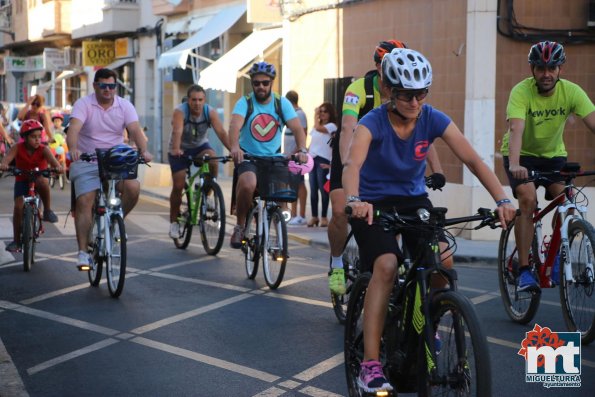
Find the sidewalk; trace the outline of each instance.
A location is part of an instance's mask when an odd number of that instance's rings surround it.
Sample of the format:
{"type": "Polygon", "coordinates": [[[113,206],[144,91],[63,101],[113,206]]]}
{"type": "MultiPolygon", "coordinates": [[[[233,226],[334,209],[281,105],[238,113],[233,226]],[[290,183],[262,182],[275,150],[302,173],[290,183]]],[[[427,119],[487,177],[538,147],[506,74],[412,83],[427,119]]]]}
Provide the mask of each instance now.
{"type": "MultiPolygon", "coordinates": [[[[456,238],[457,248],[454,256],[455,262],[482,262],[496,265],[497,262],[498,246],[498,240],[490,241],[470,240],[462,238],[456,238]]],[[[325,248],[328,248],[328,243],[327,228],[300,226],[288,226],[288,238],[294,241],[307,245],[325,248]]],[[[229,205],[231,202],[231,192],[232,178],[224,176],[217,179],[223,191],[225,199],[227,216],[227,223],[231,225],[235,224],[235,217],[229,214],[229,205]]],[[[152,197],[160,199],[168,200],[171,189],[168,185],[160,187],[141,187],[142,194],[152,197]]],[[[309,217],[310,211],[309,198],[308,196],[306,213],[309,217]]],[[[226,240],[225,245],[229,244],[226,240]]]]}

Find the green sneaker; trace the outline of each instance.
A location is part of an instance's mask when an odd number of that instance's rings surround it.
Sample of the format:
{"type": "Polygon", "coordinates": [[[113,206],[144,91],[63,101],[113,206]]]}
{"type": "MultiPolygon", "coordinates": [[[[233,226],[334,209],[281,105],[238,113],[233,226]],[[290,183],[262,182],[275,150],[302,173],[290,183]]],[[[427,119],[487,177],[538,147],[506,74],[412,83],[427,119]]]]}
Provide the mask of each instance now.
{"type": "Polygon", "coordinates": [[[345,276],[344,269],[340,268],[333,268],[329,273],[328,284],[329,282],[329,287],[331,292],[337,295],[342,295],[346,293],[345,276]]]}

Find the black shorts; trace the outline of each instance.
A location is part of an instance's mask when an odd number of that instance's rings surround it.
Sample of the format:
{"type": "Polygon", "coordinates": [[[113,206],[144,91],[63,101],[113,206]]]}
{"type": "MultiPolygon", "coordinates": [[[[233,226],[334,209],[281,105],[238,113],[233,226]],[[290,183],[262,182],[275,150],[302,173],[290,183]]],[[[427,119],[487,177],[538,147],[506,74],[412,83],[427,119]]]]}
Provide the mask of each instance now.
{"type": "Polygon", "coordinates": [[[340,131],[337,131],[334,135],[332,142],[332,155],[330,173],[330,191],[337,189],[342,189],[342,177],[343,165],[341,159],[339,146],[340,138],[340,131]]]}
{"type": "MultiPolygon", "coordinates": [[[[530,156],[520,156],[520,165],[524,167],[529,171],[535,170],[545,172],[550,171],[559,171],[563,168],[567,161],[566,157],[543,158],[530,156]]],[[[505,156],[503,160],[505,171],[515,198],[517,198],[516,192],[516,188],[524,182],[513,177],[509,170],[509,157],[505,156]]],[[[564,177],[558,175],[556,176],[548,176],[547,180],[538,180],[533,182],[536,188],[543,185],[546,189],[552,184],[564,181],[564,177]]],[[[553,198],[546,192],[546,199],[550,200],[553,198]]]]}
{"type": "MultiPolygon", "coordinates": [[[[361,271],[363,272],[372,271],[374,262],[379,256],[389,253],[395,254],[401,262],[403,256],[396,237],[392,232],[385,232],[381,226],[376,224],[368,225],[366,220],[352,219],[350,221],[359,250],[361,271]]],[[[418,196],[416,197],[406,197],[396,198],[379,203],[373,203],[375,208],[387,210],[392,209],[396,209],[400,213],[404,215],[410,215],[415,214],[418,209],[423,208],[429,209],[433,207],[431,202],[427,196],[418,196]]],[[[424,243],[432,238],[431,231],[411,229],[402,234],[403,243],[412,257],[419,248],[419,244],[424,243]]],[[[443,233],[438,240],[442,241],[446,241],[443,233]]]]}

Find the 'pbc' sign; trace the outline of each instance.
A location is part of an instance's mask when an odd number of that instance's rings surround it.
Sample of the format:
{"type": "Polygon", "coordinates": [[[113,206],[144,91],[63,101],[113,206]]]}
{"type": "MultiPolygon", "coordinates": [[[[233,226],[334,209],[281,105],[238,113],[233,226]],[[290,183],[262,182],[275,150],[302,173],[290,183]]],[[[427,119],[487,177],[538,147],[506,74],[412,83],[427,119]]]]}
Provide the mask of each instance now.
{"type": "Polygon", "coordinates": [[[83,41],[83,66],[104,66],[112,63],[115,57],[115,49],[113,41],[83,41]]]}

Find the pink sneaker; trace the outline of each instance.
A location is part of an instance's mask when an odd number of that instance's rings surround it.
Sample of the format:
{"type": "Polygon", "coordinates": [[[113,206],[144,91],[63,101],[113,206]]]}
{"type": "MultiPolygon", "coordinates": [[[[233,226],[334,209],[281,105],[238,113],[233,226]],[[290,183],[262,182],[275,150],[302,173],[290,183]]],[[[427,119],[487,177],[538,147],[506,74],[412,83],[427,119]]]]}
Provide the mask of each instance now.
{"type": "Polygon", "coordinates": [[[359,387],[364,391],[370,393],[374,393],[378,391],[390,391],[394,390],[384,375],[382,364],[378,361],[366,361],[361,363],[360,374],[357,381],[359,387]]]}

